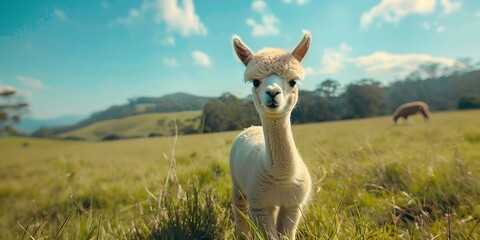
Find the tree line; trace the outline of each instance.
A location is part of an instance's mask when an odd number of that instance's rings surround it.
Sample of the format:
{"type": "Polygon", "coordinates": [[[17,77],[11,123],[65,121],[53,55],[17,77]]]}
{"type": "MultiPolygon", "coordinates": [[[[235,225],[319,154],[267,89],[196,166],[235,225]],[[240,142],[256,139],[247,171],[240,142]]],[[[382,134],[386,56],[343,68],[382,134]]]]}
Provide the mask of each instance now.
{"type": "MultiPolygon", "coordinates": [[[[427,103],[432,111],[440,111],[458,109],[480,108],[480,70],[476,70],[468,61],[463,60],[448,68],[442,68],[435,63],[420,65],[418,69],[408,75],[405,79],[396,81],[386,86],[373,79],[362,79],[342,87],[338,81],[331,79],[327,79],[321,82],[314,91],[300,91],[297,106],[292,112],[291,119],[293,123],[303,123],[329,121],[344,119],[352,119],[386,115],[393,113],[398,106],[404,103],[412,101],[423,101],[427,103]]],[[[238,98],[227,93],[218,98],[212,100],[206,104],[203,111],[204,119],[204,132],[216,132],[242,129],[254,125],[261,124],[252,100],[238,98]]]]}
{"type": "Polygon", "coordinates": [[[15,124],[19,123],[21,119],[21,115],[25,113],[28,109],[28,103],[23,99],[18,94],[17,90],[11,87],[0,87],[0,136],[17,135],[18,133],[14,126],[15,124]]]}

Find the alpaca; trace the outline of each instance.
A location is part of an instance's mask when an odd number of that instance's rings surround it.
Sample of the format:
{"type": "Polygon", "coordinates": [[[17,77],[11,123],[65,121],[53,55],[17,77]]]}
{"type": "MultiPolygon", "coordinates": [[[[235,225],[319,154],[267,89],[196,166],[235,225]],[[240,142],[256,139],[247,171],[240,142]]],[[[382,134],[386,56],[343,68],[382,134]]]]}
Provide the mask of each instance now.
{"type": "Polygon", "coordinates": [[[421,113],[424,118],[424,121],[428,121],[430,117],[429,107],[426,103],[419,101],[414,101],[416,102],[411,102],[403,104],[397,108],[393,115],[392,116],[394,123],[397,124],[398,119],[402,117],[403,117],[406,121],[410,115],[414,115],[419,112],[421,113]]]}
{"type": "Polygon", "coordinates": [[[253,84],[252,93],[255,107],[260,117],[262,126],[253,126],[246,129],[238,135],[232,146],[230,154],[230,165],[233,188],[232,195],[234,210],[234,218],[237,229],[237,236],[250,237],[250,226],[244,216],[248,215],[252,221],[267,239],[289,238],[294,239],[303,208],[308,200],[311,190],[311,179],[308,169],[297,151],[291,129],[290,115],[298,99],[298,92],[297,83],[302,80],[305,74],[300,62],[307,52],[311,41],[311,33],[305,32],[303,38],[291,53],[281,49],[266,48],[254,53],[245,45],[239,37],[234,36],[233,41],[234,50],[239,58],[246,67],[244,80],[253,84]]]}

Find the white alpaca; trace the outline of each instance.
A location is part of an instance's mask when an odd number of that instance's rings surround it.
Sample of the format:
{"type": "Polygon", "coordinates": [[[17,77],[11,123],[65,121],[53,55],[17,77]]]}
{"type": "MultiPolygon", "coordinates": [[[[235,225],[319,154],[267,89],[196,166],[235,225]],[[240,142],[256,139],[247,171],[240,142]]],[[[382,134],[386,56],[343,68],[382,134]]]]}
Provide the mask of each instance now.
{"type": "Polygon", "coordinates": [[[252,92],[255,106],[261,118],[262,126],[251,127],[240,133],[233,144],[230,155],[230,167],[233,186],[232,193],[234,208],[234,216],[237,227],[237,232],[249,238],[250,228],[246,220],[240,212],[249,215],[251,219],[267,238],[274,239],[286,237],[293,240],[300,220],[302,207],[306,204],[311,190],[311,178],[308,170],[297,150],[291,130],[290,116],[298,98],[298,90],[296,83],[304,78],[304,70],[300,64],[310,45],[311,35],[305,32],[301,41],[291,53],[281,49],[267,48],[254,53],[236,36],[232,39],[235,51],[240,60],[246,65],[245,80],[253,83],[252,92]]]}

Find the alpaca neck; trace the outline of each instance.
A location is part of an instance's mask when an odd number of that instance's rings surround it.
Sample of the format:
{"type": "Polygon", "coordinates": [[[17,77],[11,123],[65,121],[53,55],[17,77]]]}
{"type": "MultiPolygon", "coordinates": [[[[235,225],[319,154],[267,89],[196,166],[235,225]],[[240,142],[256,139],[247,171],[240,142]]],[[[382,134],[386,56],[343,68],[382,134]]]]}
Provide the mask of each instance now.
{"type": "Polygon", "coordinates": [[[265,141],[266,155],[266,161],[271,172],[275,177],[290,177],[295,171],[296,162],[301,160],[295,144],[291,129],[290,114],[279,118],[261,117],[265,141]]]}

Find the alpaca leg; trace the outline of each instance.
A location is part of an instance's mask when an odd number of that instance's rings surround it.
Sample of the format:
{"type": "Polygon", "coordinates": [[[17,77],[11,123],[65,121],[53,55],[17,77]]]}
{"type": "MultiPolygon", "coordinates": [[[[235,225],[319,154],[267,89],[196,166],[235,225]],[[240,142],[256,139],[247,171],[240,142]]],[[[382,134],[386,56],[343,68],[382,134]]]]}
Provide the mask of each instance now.
{"type": "Polygon", "coordinates": [[[256,209],[254,208],[250,210],[251,219],[255,224],[261,232],[263,236],[267,239],[276,239],[278,238],[278,234],[276,230],[274,216],[275,212],[275,208],[273,206],[272,208],[264,209],[256,209]]]}
{"type": "Polygon", "coordinates": [[[250,237],[250,227],[246,218],[247,218],[248,214],[248,204],[244,195],[234,186],[233,189],[232,197],[233,201],[233,209],[235,225],[236,225],[235,234],[237,239],[249,239],[250,237]]]}
{"type": "Polygon", "coordinates": [[[277,223],[278,216],[279,210],[279,206],[277,206],[274,208],[273,215],[274,224],[276,227],[277,223]]]}
{"type": "Polygon", "coordinates": [[[293,207],[280,207],[280,208],[277,221],[277,229],[279,233],[282,238],[286,238],[291,240],[295,240],[295,236],[300,219],[301,215],[301,207],[299,206],[295,206],[293,207]]]}
{"type": "Polygon", "coordinates": [[[423,111],[420,111],[422,115],[424,118],[424,122],[427,122],[429,119],[428,111],[427,113],[425,110],[421,110],[423,111]]]}

